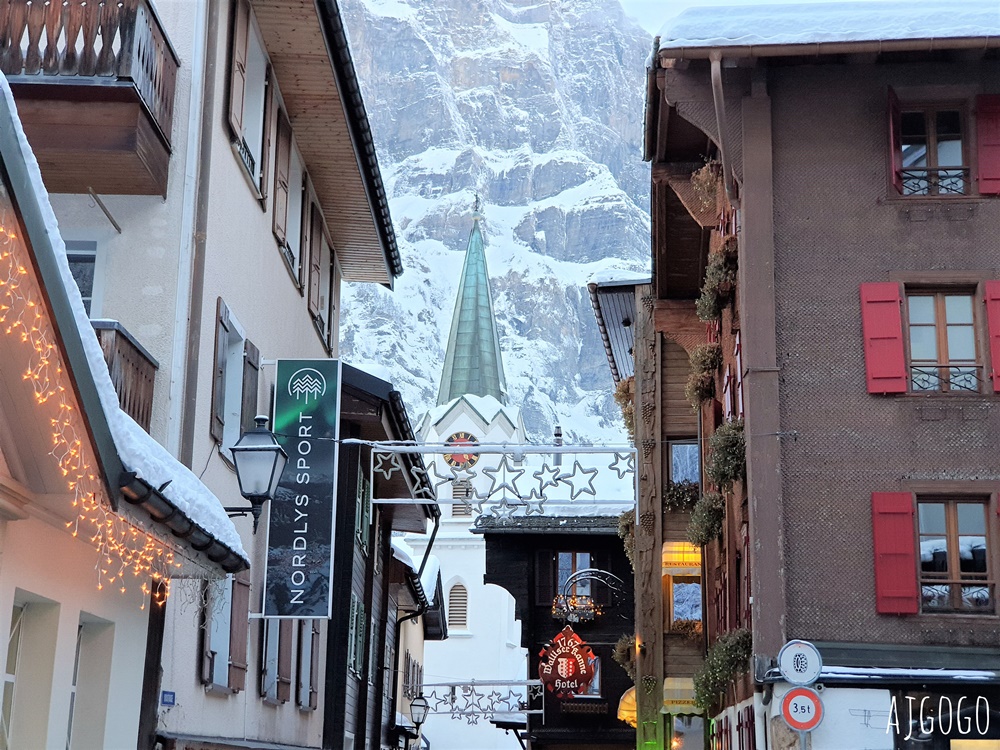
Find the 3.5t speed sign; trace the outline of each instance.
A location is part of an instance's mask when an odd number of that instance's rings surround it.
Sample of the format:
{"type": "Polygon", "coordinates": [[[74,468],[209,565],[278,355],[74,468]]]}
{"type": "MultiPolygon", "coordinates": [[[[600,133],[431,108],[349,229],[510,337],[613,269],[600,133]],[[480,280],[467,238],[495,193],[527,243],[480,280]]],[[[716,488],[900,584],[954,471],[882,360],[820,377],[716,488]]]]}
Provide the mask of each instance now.
{"type": "Polygon", "coordinates": [[[820,696],[815,690],[805,687],[796,687],[785,694],[781,704],[782,715],[787,724],[795,731],[806,732],[816,729],[822,721],[824,710],[820,696]]]}

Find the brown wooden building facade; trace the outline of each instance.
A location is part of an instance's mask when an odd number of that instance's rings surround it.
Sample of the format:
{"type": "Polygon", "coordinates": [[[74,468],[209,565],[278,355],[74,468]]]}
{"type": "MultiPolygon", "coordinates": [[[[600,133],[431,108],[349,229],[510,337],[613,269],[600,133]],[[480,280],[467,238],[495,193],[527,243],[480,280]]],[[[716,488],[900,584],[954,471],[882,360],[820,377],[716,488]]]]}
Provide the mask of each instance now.
{"type": "MultiPolygon", "coordinates": [[[[722,521],[703,548],[704,633],[710,663],[728,643],[730,660],[706,702],[714,723],[713,748],[793,747],[796,740],[779,714],[788,687],[777,670],[777,652],[791,638],[814,642],[823,656],[826,717],[811,739],[812,748],[949,746],[958,716],[991,716],[1000,675],[995,649],[999,468],[990,437],[999,425],[997,363],[1000,359],[1000,266],[997,146],[1000,63],[991,41],[970,52],[971,38],[851,40],[833,33],[830,43],[760,45],[663,38],[649,71],[645,155],[652,164],[652,280],[637,288],[634,326],[636,441],[641,461],[636,580],[640,675],[658,680],[672,670],[663,623],[670,593],[651,601],[663,580],[662,546],[682,518],[664,510],[659,489],[670,477],[672,440],[683,421],[670,407],[682,385],[670,379],[674,357],[696,354],[690,368],[702,378],[696,434],[701,449],[701,497],[721,490],[722,521]],[[907,716],[896,708],[915,696],[941,705],[923,736],[907,741],[907,716]],[[961,694],[981,706],[976,711],[951,708],[961,694]],[[982,672],[974,690],[961,677],[970,669],[982,672]],[[703,345],[717,345],[706,366],[703,345]]],[[[670,725],[659,722],[660,698],[640,692],[637,747],[667,747],[670,725]]],[[[994,740],[994,728],[973,736],[994,740]]]]}

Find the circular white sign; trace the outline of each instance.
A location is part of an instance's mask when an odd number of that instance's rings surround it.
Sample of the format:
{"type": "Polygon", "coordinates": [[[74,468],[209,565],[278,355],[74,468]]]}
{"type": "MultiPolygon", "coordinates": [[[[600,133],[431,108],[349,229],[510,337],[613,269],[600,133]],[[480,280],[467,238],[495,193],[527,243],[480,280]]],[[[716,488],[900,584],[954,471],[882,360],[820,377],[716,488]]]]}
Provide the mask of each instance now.
{"type": "Polygon", "coordinates": [[[795,687],[784,696],[781,705],[782,715],[787,724],[795,731],[806,732],[816,729],[823,720],[824,708],[819,694],[807,687],[795,687]]]}
{"type": "Polygon", "coordinates": [[[819,678],[822,667],[822,659],[818,650],[812,643],[800,640],[792,640],[785,644],[780,651],[778,657],[778,666],[782,676],[786,681],[794,685],[809,685],[813,683],[819,678]]]}

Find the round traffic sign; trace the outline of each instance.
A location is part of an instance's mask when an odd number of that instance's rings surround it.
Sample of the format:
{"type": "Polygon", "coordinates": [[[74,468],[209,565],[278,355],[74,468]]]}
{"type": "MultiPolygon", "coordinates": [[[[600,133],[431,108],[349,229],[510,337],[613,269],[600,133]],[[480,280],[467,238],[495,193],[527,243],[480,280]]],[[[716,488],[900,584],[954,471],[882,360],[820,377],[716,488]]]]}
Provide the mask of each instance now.
{"type": "Polygon", "coordinates": [[[819,678],[822,668],[822,658],[817,648],[810,642],[799,640],[793,640],[788,642],[783,646],[778,655],[778,666],[782,676],[786,681],[794,685],[809,685],[813,683],[819,678]]]}
{"type": "Polygon", "coordinates": [[[820,696],[816,691],[806,687],[796,687],[785,694],[781,704],[782,717],[793,730],[803,732],[812,731],[819,726],[823,718],[824,710],[820,696]]]}

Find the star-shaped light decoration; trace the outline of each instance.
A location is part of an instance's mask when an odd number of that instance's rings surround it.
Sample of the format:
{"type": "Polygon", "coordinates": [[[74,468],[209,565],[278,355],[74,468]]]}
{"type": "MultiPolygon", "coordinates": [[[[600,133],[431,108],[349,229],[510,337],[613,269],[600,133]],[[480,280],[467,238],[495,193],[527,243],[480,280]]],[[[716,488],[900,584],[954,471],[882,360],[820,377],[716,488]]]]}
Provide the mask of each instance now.
{"type": "Polygon", "coordinates": [[[517,712],[521,706],[521,696],[513,690],[510,690],[505,700],[509,707],[511,712],[517,712]]]}
{"type": "Polygon", "coordinates": [[[434,713],[442,713],[441,709],[451,710],[455,703],[455,698],[453,689],[448,690],[450,691],[445,692],[438,698],[436,690],[431,692],[429,699],[435,701],[434,713]]]}
{"type": "Polygon", "coordinates": [[[437,494],[440,486],[453,483],[456,479],[454,469],[446,472],[443,476],[438,470],[439,466],[439,462],[435,461],[431,463],[429,473],[429,480],[433,486],[435,494],[437,494]]]}
{"type": "Polygon", "coordinates": [[[634,472],[634,460],[632,454],[626,454],[616,453],[614,462],[608,468],[617,473],[618,479],[622,479],[628,474],[634,472]]]}
{"type": "Polygon", "coordinates": [[[467,712],[480,713],[484,710],[480,704],[483,697],[474,686],[462,686],[463,697],[465,704],[462,709],[463,713],[467,712]]]}
{"type": "Polygon", "coordinates": [[[493,515],[500,521],[505,523],[510,521],[519,506],[509,503],[507,497],[503,496],[498,503],[491,506],[490,509],[493,515]]]}
{"type": "Polygon", "coordinates": [[[544,494],[538,495],[534,487],[532,489],[530,495],[525,500],[525,515],[528,516],[533,514],[544,515],[544,510],[543,506],[546,500],[544,494]]]}
{"type": "Polygon", "coordinates": [[[539,491],[543,497],[546,487],[557,487],[560,482],[560,471],[558,467],[549,466],[548,462],[544,463],[539,471],[533,472],[532,476],[539,481],[539,491]]]}
{"type": "Polygon", "coordinates": [[[572,472],[561,476],[560,480],[565,482],[571,486],[571,501],[575,501],[581,494],[588,494],[596,497],[596,491],[593,485],[594,479],[598,473],[598,468],[589,469],[585,469],[577,459],[574,463],[572,472]],[[578,487],[572,480],[578,476],[582,476],[586,478],[586,485],[578,487]]]}
{"type": "Polygon", "coordinates": [[[498,704],[503,703],[503,695],[494,689],[486,698],[487,701],[492,709],[495,711],[498,704]]]}
{"type": "Polygon", "coordinates": [[[377,472],[382,474],[386,480],[390,480],[394,472],[401,471],[396,453],[374,452],[375,462],[373,473],[377,472]]]}
{"type": "Polygon", "coordinates": [[[524,474],[525,470],[514,466],[510,463],[508,454],[504,454],[499,464],[494,468],[485,468],[482,473],[491,479],[490,490],[485,494],[488,497],[508,489],[515,498],[520,498],[521,494],[516,487],[516,481],[524,474]],[[498,485],[498,474],[500,476],[498,485]]]}

